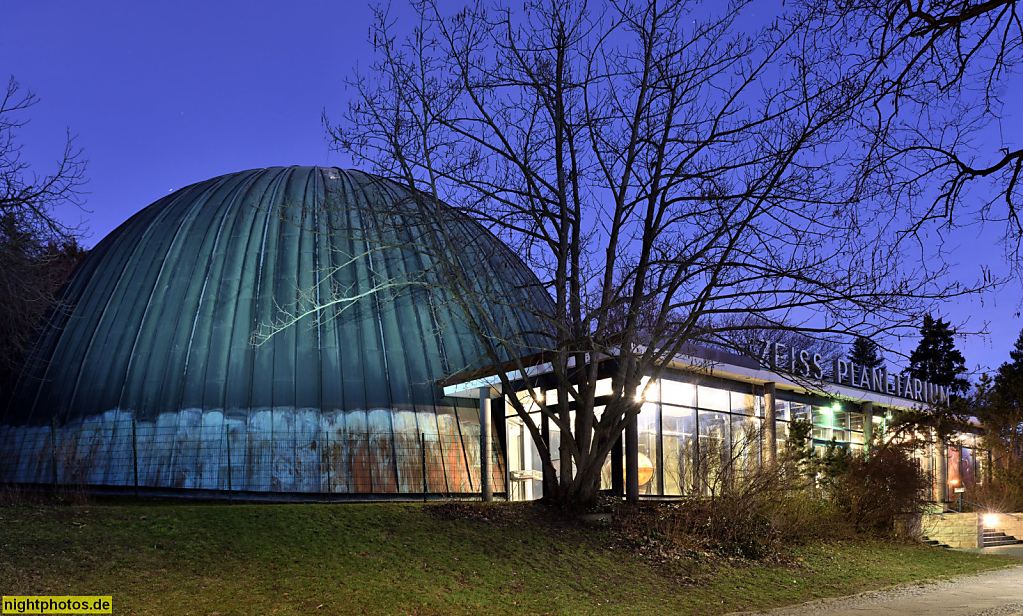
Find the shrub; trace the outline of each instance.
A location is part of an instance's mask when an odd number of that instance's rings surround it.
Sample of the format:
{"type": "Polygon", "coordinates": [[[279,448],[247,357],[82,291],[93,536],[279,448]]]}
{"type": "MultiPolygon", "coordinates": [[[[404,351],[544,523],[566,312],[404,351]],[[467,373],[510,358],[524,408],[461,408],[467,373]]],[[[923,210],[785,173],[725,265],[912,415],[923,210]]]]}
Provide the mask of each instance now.
{"type": "Polygon", "coordinates": [[[973,501],[993,510],[1007,512],[1016,512],[1023,511],[1023,467],[1016,466],[1007,468],[997,468],[993,469],[991,481],[979,485],[967,486],[968,491],[967,499],[973,501]]]}
{"type": "Polygon", "coordinates": [[[846,537],[851,534],[851,528],[835,505],[807,488],[805,478],[783,463],[773,468],[768,467],[747,471],[727,482],[722,482],[706,496],[687,498],[677,502],[635,507],[622,507],[615,518],[617,530],[639,544],[643,551],[651,551],[663,557],[694,551],[711,551],[721,556],[758,559],[775,555],[783,545],[846,537]]]}
{"type": "Polygon", "coordinates": [[[891,531],[901,516],[921,511],[926,498],[926,493],[929,483],[916,462],[907,451],[893,446],[882,446],[873,450],[869,456],[859,455],[850,457],[846,471],[835,478],[834,502],[858,531],[891,531]]]}

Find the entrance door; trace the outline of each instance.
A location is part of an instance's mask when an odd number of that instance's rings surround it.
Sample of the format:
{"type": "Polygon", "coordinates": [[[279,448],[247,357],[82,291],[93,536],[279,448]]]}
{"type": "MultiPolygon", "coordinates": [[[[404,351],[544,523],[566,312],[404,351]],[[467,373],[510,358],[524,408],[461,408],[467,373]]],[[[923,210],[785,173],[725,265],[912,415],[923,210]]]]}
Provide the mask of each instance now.
{"type": "Polygon", "coordinates": [[[532,500],[541,498],[543,494],[543,489],[541,465],[538,452],[531,435],[518,416],[510,416],[506,420],[508,451],[508,488],[509,500],[516,501],[532,500]]]}

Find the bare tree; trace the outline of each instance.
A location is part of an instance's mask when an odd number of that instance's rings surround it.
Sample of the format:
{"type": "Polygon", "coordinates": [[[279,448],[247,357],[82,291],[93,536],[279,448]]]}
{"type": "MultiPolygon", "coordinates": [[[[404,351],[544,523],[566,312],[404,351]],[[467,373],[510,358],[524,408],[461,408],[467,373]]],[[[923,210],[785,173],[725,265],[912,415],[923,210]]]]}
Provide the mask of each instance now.
{"type": "Polygon", "coordinates": [[[49,305],[60,285],[84,253],[78,245],[79,230],[61,221],[55,214],[55,208],[67,204],[81,206],[85,164],[81,151],[75,147],[70,133],[55,169],[48,175],[37,175],[23,158],[17,132],[28,121],[25,115],[39,100],[33,93],[23,89],[12,76],[0,101],[0,333],[0,389],[18,366],[37,322],[49,305]]]}
{"type": "Polygon", "coordinates": [[[1020,213],[1023,148],[1008,124],[1003,124],[1005,93],[1023,51],[1023,27],[1015,0],[852,0],[805,0],[796,4],[818,20],[817,32],[845,57],[850,70],[858,71],[866,84],[864,113],[859,118],[863,157],[857,170],[863,189],[887,195],[893,207],[913,206],[918,220],[938,219],[951,227],[979,221],[1002,223],[1010,263],[1018,269],[1023,228],[1020,213]]]}
{"type": "Polygon", "coordinates": [[[838,144],[859,112],[868,84],[812,36],[811,21],[793,13],[764,26],[753,25],[751,1],[706,7],[687,2],[527,2],[522,12],[477,3],[448,16],[431,0],[414,3],[415,23],[407,37],[398,36],[386,8],[379,10],[371,35],[378,60],[348,81],[354,98],[338,123],[326,122],[336,148],[375,171],[424,192],[424,204],[439,199],[491,228],[535,270],[555,304],[544,317],[557,405],[548,403],[533,381],[516,382],[507,374],[536,360],[503,341],[498,324],[478,321],[485,298],[454,267],[442,273],[455,304],[487,346],[505,392],[528,390],[541,414],[560,430],[559,451],[548,451],[539,424],[527,411],[529,397],[507,397],[538,445],[547,478],[545,496],[569,505],[589,504],[596,497],[602,465],[618,436],[639,415],[644,376],[655,378],[686,345],[710,342],[741,349],[744,331],[786,331],[821,339],[834,334],[894,332],[912,327],[929,302],[977,288],[943,283],[946,271],[931,246],[906,233],[900,219],[857,192],[849,170],[854,154],[838,144]],[[597,413],[598,358],[613,368],[612,394],[597,413]]]}

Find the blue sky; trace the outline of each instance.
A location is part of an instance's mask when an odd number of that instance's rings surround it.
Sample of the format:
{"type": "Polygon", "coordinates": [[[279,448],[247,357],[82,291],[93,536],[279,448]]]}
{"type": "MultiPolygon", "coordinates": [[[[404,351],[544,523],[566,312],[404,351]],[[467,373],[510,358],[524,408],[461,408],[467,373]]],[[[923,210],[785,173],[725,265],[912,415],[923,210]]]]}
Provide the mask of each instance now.
{"type": "MultiPolygon", "coordinates": [[[[75,134],[89,161],[88,211],[67,210],[61,214],[67,221],[81,221],[90,234],[85,244],[91,246],[142,207],[182,186],[228,172],[274,165],[308,164],[349,166],[349,160],[329,152],[320,117],[324,110],[336,117],[348,99],[343,80],[357,63],[368,65],[372,51],[366,40],[372,14],[364,1],[240,2],[101,2],[73,2],[0,0],[0,79],[12,75],[41,98],[22,134],[25,157],[44,173],[61,152],[66,127],[75,134]]],[[[989,334],[958,340],[969,367],[996,366],[1005,360],[1023,325],[1019,314],[1022,295],[1018,281],[987,296],[948,302],[943,315],[973,331],[988,323],[989,334]]],[[[972,229],[956,235],[953,256],[963,277],[978,277],[981,265],[1001,263],[992,233],[972,229]]],[[[1010,109],[1001,129],[1006,138],[1023,132],[1010,109]]],[[[915,347],[915,340],[907,340],[904,351],[915,347]]]]}

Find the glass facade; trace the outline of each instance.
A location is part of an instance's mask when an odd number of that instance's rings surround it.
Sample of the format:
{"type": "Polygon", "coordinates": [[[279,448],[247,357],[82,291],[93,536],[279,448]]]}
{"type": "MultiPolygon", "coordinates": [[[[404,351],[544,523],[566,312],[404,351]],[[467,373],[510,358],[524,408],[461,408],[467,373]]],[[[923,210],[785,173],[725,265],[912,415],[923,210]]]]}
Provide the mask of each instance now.
{"type": "MultiPolygon", "coordinates": [[[[713,495],[735,482],[742,482],[762,464],[766,445],[763,441],[764,400],[762,387],[736,382],[687,380],[677,377],[661,379],[647,385],[642,395],[643,403],[638,417],[639,493],[645,496],[713,495]]],[[[802,420],[811,423],[811,446],[815,455],[823,455],[832,442],[853,454],[864,450],[863,427],[866,418],[855,402],[842,402],[778,391],[775,397],[775,451],[784,451],[792,422],[802,420]]],[[[509,492],[512,499],[539,498],[543,489],[539,458],[530,435],[507,404],[509,492]]],[[[962,481],[975,481],[981,477],[986,452],[977,453],[975,436],[967,435],[961,446],[948,454],[949,478],[957,477],[962,481]]],[[[554,456],[558,457],[559,430],[552,423],[546,428],[554,456]]],[[[602,489],[613,488],[612,466],[609,460],[602,475],[602,489]]],[[[873,418],[875,434],[884,431],[885,419],[879,408],[873,418]]],[[[929,455],[919,455],[922,470],[931,475],[934,467],[929,455]]],[[[598,395],[610,395],[610,380],[597,383],[598,395]]],[[[547,402],[557,401],[557,392],[546,391],[547,402]]],[[[520,394],[527,407],[536,408],[535,403],[520,394]]],[[[539,425],[539,409],[531,414],[539,425]]]]}
{"type": "Polygon", "coordinates": [[[816,404],[799,401],[779,399],[776,403],[777,439],[778,451],[782,451],[787,441],[789,425],[794,420],[810,421],[812,425],[811,435],[813,451],[817,455],[822,455],[832,440],[839,446],[852,453],[862,452],[864,444],[864,414],[858,410],[850,410],[846,404],[822,401],[816,404]]]}
{"type": "MultiPolygon", "coordinates": [[[[697,380],[679,376],[646,383],[638,422],[639,492],[641,496],[710,496],[744,480],[762,464],[764,453],[764,399],[762,387],[740,382],[697,380]]],[[[800,419],[811,422],[811,445],[814,455],[823,455],[832,442],[850,453],[863,452],[865,417],[858,404],[778,391],[775,397],[776,452],[784,452],[792,422],[800,419]]],[[[531,436],[508,403],[507,412],[509,491],[511,500],[528,500],[543,496],[541,462],[531,436]]],[[[982,480],[988,452],[979,449],[976,435],[964,435],[948,452],[948,478],[966,485],[982,480]]],[[[936,450],[932,446],[916,454],[922,471],[933,478],[936,450]]],[[[557,467],[559,432],[552,421],[545,429],[557,467]]],[[[538,405],[523,392],[519,397],[538,427],[541,423],[538,405]]],[[[605,465],[601,476],[602,489],[613,489],[612,463],[610,459],[605,465]]],[[[883,433],[886,420],[881,410],[874,407],[873,432],[883,433]]],[[[611,394],[609,379],[597,382],[597,396],[611,394]]],[[[548,403],[557,403],[555,390],[543,392],[548,403]]]]}
{"type": "Polygon", "coordinates": [[[954,499],[954,488],[959,487],[968,488],[983,483],[989,460],[989,451],[979,448],[980,437],[975,434],[961,434],[954,443],[948,447],[947,458],[947,475],[949,487],[948,491],[950,499],[954,499]]]}
{"type": "MultiPolygon", "coordinates": [[[[747,384],[746,392],[665,378],[645,384],[642,407],[638,420],[638,442],[640,494],[648,496],[672,496],[710,494],[721,489],[726,482],[740,480],[761,463],[763,397],[747,384]]],[[[542,476],[531,435],[522,427],[508,404],[509,489],[513,500],[537,498],[542,495],[542,476]],[[525,455],[531,447],[534,455],[525,455]]],[[[611,462],[607,462],[602,475],[602,487],[610,490],[612,483],[611,462]]],[[[551,421],[547,428],[552,449],[556,457],[558,430],[551,421]]],[[[598,394],[610,394],[610,381],[604,380],[597,383],[598,394]]],[[[519,396],[527,409],[535,409],[537,404],[520,392],[519,396]]],[[[556,401],[555,392],[549,391],[544,394],[548,402],[556,401]]],[[[534,411],[530,414],[539,423],[539,413],[534,411]]]]}

